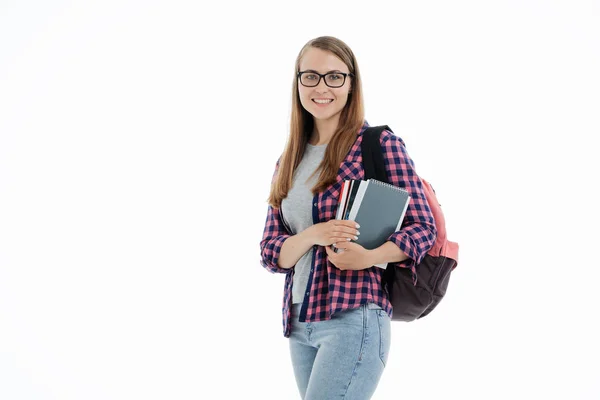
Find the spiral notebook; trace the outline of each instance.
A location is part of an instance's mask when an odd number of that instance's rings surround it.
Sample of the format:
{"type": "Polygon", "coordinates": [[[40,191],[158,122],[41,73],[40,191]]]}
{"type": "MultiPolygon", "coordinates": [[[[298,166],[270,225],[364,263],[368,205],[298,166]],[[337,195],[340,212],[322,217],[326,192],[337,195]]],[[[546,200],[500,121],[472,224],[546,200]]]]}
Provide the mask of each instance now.
{"type": "MultiPolygon", "coordinates": [[[[353,220],[360,225],[360,234],[355,242],[367,249],[374,249],[384,244],[391,235],[400,229],[410,201],[410,193],[404,189],[373,179],[363,181],[354,181],[359,184],[353,202],[348,204],[349,210],[346,219],[353,220]]],[[[376,265],[385,269],[386,264],[376,265]]]]}

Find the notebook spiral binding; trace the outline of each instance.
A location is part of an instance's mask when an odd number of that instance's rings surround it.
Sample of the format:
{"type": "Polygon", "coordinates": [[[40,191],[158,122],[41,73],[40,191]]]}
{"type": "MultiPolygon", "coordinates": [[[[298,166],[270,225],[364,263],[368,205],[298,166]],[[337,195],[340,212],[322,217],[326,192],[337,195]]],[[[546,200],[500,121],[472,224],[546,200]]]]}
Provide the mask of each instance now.
{"type": "Polygon", "coordinates": [[[368,180],[371,182],[369,183],[378,184],[376,185],[387,187],[395,190],[400,191],[407,193],[409,192],[406,189],[395,186],[389,183],[386,183],[372,178],[368,180]]]}

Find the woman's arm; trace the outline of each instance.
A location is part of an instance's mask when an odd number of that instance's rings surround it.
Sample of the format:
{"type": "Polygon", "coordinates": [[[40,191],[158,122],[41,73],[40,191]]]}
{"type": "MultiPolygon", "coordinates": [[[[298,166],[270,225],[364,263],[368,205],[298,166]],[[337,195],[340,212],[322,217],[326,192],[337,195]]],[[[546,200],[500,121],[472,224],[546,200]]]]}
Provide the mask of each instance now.
{"type": "MultiPolygon", "coordinates": [[[[279,259],[283,245],[292,235],[287,230],[281,218],[280,210],[269,205],[262,238],[260,242],[261,260],[261,265],[273,273],[288,273],[291,267],[285,268],[280,267],[279,263],[279,259]]],[[[279,165],[280,158],[276,163],[274,172],[272,178],[272,183],[275,181],[279,165]]]]}
{"type": "Polygon", "coordinates": [[[354,221],[344,220],[332,220],[312,225],[303,231],[293,235],[286,229],[279,210],[269,205],[262,239],[260,243],[261,251],[261,264],[270,271],[276,273],[287,273],[310,248],[315,245],[328,246],[338,242],[348,242],[353,239],[357,239],[359,226],[354,221]]]}
{"type": "Polygon", "coordinates": [[[269,206],[267,215],[267,219],[264,230],[262,239],[260,243],[261,253],[261,264],[269,271],[275,273],[287,273],[296,263],[311,247],[305,231],[295,235],[289,234],[282,223],[279,210],[269,206]]]}

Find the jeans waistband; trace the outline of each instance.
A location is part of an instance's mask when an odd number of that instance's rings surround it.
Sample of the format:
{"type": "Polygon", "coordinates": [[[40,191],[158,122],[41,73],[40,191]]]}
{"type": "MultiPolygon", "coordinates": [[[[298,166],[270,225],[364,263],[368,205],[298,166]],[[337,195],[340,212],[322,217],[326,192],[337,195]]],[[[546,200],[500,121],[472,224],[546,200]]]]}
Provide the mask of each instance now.
{"type": "MultiPolygon", "coordinates": [[[[293,315],[299,315],[302,305],[302,303],[294,303],[296,304],[292,304],[292,306],[291,311],[293,315]]],[[[370,302],[366,304],[366,309],[382,309],[382,307],[375,303],[371,302],[370,302]]],[[[365,305],[360,305],[362,306],[360,307],[365,306],[365,305]]]]}

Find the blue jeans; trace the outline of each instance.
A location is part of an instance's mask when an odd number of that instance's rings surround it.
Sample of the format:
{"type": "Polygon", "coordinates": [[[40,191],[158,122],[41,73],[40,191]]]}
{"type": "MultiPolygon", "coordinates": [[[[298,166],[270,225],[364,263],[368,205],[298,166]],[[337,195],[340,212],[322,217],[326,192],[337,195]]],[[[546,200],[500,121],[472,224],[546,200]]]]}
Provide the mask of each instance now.
{"type": "Polygon", "coordinates": [[[375,391],[387,361],[390,347],[390,319],[386,312],[372,302],[355,309],[335,313],[330,320],[314,322],[298,322],[301,304],[293,304],[292,309],[292,323],[289,343],[294,374],[302,400],[330,400],[334,399],[357,400],[369,400],[375,391]]]}

